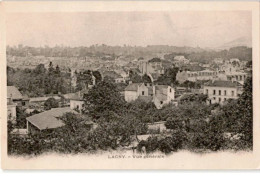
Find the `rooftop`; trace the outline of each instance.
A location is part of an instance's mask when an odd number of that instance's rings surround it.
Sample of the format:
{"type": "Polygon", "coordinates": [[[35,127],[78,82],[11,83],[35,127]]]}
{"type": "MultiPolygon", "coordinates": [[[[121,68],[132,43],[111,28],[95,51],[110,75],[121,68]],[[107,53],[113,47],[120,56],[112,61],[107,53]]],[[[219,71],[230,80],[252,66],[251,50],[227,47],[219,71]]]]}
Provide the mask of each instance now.
{"type": "Polygon", "coordinates": [[[133,84],[129,84],[125,89],[125,91],[137,91],[138,90],[138,86],[142,85],[140,84],[142,83],[131,83],[133,84]]]}
{"type": "Polygon", "coordinates": [[[23,99],[23,97],[19,90],[14,86],[7,86],[7,96],[8,98],[17,99],[23,99]]]}
{"type": "Polygon", "coordinates": [[[41,130],[48,129],[52,129],[60,127],[66,125],[60,120],[56,118],[59,117],[66,113],[71,112],[77,114],[77,112],[73,110],[70,109],[70,107],[65,107],[63,108],[54,108],[48,111],[43,112],[26,118],[27,122],[28,121],[36,127],[41,130]]]}
{"type": "Polygon", "coordinates": [[[240,86],[241,86],[243,85],[238,82],[234,81],[233,82],[231,81],[220,80],[216,80],[214,81],[210,81],[204,84],[205,86],[216,87],[235,87],[233,88],[240,86]]]}

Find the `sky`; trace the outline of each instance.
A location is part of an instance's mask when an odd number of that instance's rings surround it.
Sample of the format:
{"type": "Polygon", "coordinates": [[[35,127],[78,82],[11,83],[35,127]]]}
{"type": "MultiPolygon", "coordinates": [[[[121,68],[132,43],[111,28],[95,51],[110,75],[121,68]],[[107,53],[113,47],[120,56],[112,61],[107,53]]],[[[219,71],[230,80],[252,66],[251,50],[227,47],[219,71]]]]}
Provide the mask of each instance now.
{"type": "Polygon", "coordinates": [[[88,46],[96,44],[117,45],[130,45],[135,46],[158,45],[163,45],[201,47],[217,47],[231,41],[242,37],[251,40],[252,32],[252,28],[251,13],[247,11],[183,11],[166,12],[168,11],[154,12],[89,12],[79,13],[71,12],[49,13],[8,13],[6,23],[6,43],[11,46],[21,44],[29,46],[42,46],[46,45],[51,46],[59,45],[75,47],[78,46],[88,46]]]}

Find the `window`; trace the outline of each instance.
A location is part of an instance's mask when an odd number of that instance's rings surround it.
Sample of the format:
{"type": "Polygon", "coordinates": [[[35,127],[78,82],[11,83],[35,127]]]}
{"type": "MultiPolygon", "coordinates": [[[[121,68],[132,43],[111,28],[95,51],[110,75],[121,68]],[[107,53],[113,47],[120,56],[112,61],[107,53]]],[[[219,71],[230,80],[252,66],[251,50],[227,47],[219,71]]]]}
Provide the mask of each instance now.
{"type": "Polygon", "coordinates": [[[170,87],[170,91],[171,93],[171,89],[170,87]]]}
{"type": "Polygon", "coordinates": [[[142,91],[142,95],[144,95],[144,91],[142,91]]]}
{"type": "Polygon", "coordinates": [[[208,89],[206,89],[206,94],[208,94],[208,89]]]}
{"type": "Polygon", "coordinates": [[[227,95],[227,91],[225,89],[224,91],[224,95],[226,96],[227,95]]]}
{"type": "Polygon", "coordinates": [[[219,98],[219,102],[221,102],[221,98],[219,98]]]}
{"type": "Polygon", "coordinates": [[[224,98],[224,102],[225,101],[228,99],[224,98]]]}
{"type": "Polygon", "coordinates": [[[216,97],[213,97],[214,100],[216,100],[216,97]]]}
{"type": "Polygon", "coordinates": [[[219,90],[219,95],[221,95],[221,90],[219,90]]]}
{"type": "Polygon", "coordinates": [[[213,90],[213,95],[217,94],[216,93],[216,90],[213,90]]]}
{"type": "Polygon", "coordinates": [[[234,96],[234,91],[232,91],[232,96],[234,96]]]}
{"type": "Polygon", "coordinates": [[[161,104],[163,104],[163,101],[160,101],[161,104]]]}

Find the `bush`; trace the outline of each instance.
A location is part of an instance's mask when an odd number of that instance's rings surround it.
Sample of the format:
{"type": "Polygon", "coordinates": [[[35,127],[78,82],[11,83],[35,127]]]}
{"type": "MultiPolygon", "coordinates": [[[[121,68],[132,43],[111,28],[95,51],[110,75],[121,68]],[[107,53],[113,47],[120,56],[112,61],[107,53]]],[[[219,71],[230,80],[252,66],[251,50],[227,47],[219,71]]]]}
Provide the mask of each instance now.
{"type": "Polygon", "coordinates": [[[58,100],[57,102],[54,98],[50,98],[46,100],[44,104],[44,109],[46,110],[50,110],[52,108],[58,108],[59,105],[58,100]]]}

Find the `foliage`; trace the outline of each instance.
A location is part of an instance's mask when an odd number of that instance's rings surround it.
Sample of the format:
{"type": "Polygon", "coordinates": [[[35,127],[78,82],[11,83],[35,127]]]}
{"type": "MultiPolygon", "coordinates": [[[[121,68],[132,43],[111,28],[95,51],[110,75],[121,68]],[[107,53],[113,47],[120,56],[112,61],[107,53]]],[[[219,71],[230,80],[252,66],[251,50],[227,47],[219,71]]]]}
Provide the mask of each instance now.
{"type": "Polygon", "coordinates": [[[76,75],[77,79],[76,86],[76,91],[84,90],[87,89],[90,84],[91,86],[93,82],[92,77],[92,72],[89,70],[85,70],[87,71],[77,73],[76,75]]]}
{"type": "Polygon", "coordinates": [[[100,72],[98,71],[93,71],[92,73],[96,80],[96,83],[98,83],[102,81],[102,76],[100,72]]]}
{"type": "Polygon", "coordinates": [[[142,78],[142,82],[147,83],[151,83],[152,82],[150,77],[146,74],[144,74],[142,78]]]}
{"type": "Polygon", "coordinates": [[[120,94],[115,84],[110,82],[104,81],[101,82],[97,84],[91,89],[89,91],[84,97],[85,104],[84,113],[89,114],[93,119],[97,119],[102,116],[103,113],[111,111],[117,113],[121,112],[120,111],[124,106],[125,102],[123,98],[120,94]]]}
{"type": "Polygon", "coordinates": [[[134,83],[139,83],[143,81],[142,77],[136,73],[131,70],[129,71],[129,75],[130,81],[132,81],[134,83]]]}
{"type": "Polygon", "coordinates": [[[157,83],[163,85],[171,85],[176,84],[176,76],[178,72],[179,68],[177,67],[173,67],[175,68],[168,68],[166,69],[164,74],[159,77],[156,82],[157,83]]]}
{"type": "Polygon", "coordinates": [[[44,109],[46,110],[50,110],[51,108],[55,108],[59,107],[59,105],[58,101],[57,101],[53,98],[48,98],[44,103],[44,109]]]}
{"type": "Polygon", "coordinates": [[[70,76],[65,73],[59,71],[59,67],[56,67],[56,71],[53,67],[52,63],[50,63],[50,68],[46,69],[43,64],[39,64],[35,69],[26,69],[22,70],[18,69],[14,69],[9,67],[7,69],[7,85],[13,85],[17,87],[18,87],[22,94],[28,95],[30,97],[44,96],[46,94],[57,94],[58,92],[63,93],[71,92],[70,91],[70,76]]]}
{"type": "Polygon", "coordinates": [[[239,100],[231,101],[221,108],[221,116],[225,117],[225,130],[234,134],[239,134],[241,135],[240,144],[237,144],[244,148],[252,148],[253,146],[253,108],[252,81],[252,77],[248,77],[244,85],[243,90],[244,88],[242,95],[237,99],[239,100]]]}
{"type": "Polygon", "coordinates": [[[19,129],[25,129],[26,127],[26,117],[28,117],[28,116],[25,111],[25,110],[20,107],[17,106],[16,109],[16,123],[15,127],[19,129]]]}
{"type": "Polygon", "coordinates": [[[179,131],[173,131],[171,135],[152,136],[151,136],[147,138],[149,139],[140,141],[138,145],[137,146],[137,151],[141,152],[143,147],[145,147],[146,154],[147,153],[151,153],[156,151],[160,151],[166,154],[170,154],[168,153],[179,151],[177,150],[182,149],[187,139],[186,133],[182,130],[177,130],[179,131]]]}
{"type": "Polygon", "coordinates": [[[135,138],[136,137],[132,137],[135,136],[139,134],[145,134],[147,130],[147,125],[146,125],[136,118],[129,116],[125,117],[121,117],[115,114],[114,115],[113,117],[104,117],[98,120],[97,122],[99,126],[98,128],[91,133],[90,132],[89,138],[92,142],[92,146],[95,146],[95,148],[99,148],[103,150],[111,149],[115,149],[121,146],[128,146],[132,143],[135,138]]]}
{"type": "Polygon", "coordinates": [[[206,101],[208,97],[207,95],[203,94],[187,94],[183,96],[182,96],[180,100],[181,103],[190,102],[206,103],[206,101]]]}

